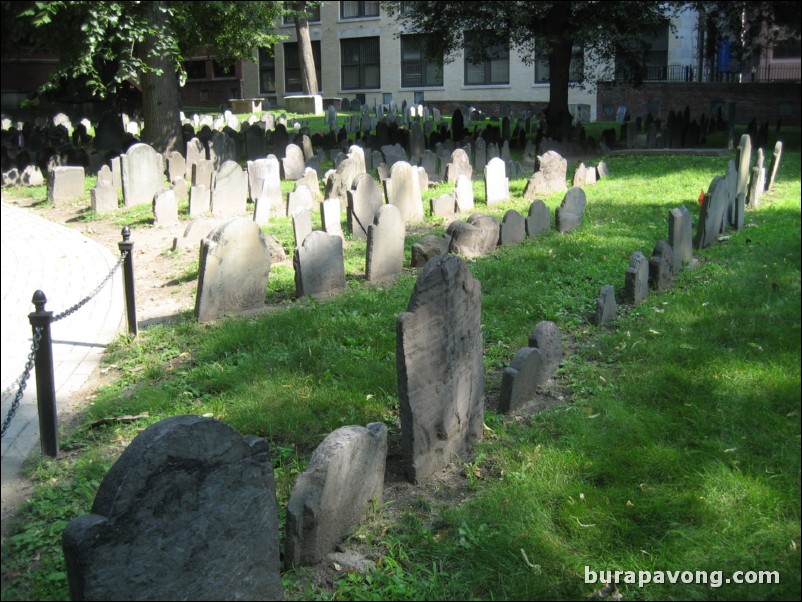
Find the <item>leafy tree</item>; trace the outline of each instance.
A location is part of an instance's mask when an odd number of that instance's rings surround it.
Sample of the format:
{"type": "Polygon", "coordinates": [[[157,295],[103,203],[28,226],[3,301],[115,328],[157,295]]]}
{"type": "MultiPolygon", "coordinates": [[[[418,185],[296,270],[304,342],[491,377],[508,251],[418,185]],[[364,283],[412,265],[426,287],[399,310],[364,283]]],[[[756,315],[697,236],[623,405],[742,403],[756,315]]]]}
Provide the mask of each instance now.
{"type": "Polygon", "coordinates": [[[183,149],[183,138],[179,118],[181,81],[185,76],[182,67],[182,59],[191,49],[212,48],[219,62],[252,59],[255,47],[272,47],[280,37],[274,33],[274,23],[284,12],[283,2],[211,1],[128,1],[114,2],[92,1],[2,2],[4,39],[8,30],[9,16],[14,20],[9,37],[3,41],[3,53],[5,57],[13,45],[25,44],[29,49],[49,51],[60,58],[60,65],[48,85],[51,89],[61,78],[82,79],[93,94],[102,98],[123,82],[134,81],[142,92],[144,129],[141,138],[163,153],[183,149]]]}
{"type": "Polygon", "coordinates": [[[431,57],[443,56],[447,60],[454,60],[456,53],[464,48],[471,58],[487,58],[489,50],[498,44],[507,42],[528,62],[534,61],[536,43],[538,54],[547,54],[550,79],[550,97],[546,115],[548,135],[559,140],[568,134],[571,118],[568,108],[568,94],[570,82],[570,67],[573,46],[578,45],[597,61],[605,62],[614,60],[632,62],[640,57],[645,47],[643,38],[668,22],[667,3],[648,1],[609,1],[604,2],[578,1],[531,2],[525,1],[463,2],[382,2],[384,8],[399,19],[410,31],[431,34],[427,47],[431,57]],[[464,36],[469,32],[478,32],[482,35],[464,36]]]}

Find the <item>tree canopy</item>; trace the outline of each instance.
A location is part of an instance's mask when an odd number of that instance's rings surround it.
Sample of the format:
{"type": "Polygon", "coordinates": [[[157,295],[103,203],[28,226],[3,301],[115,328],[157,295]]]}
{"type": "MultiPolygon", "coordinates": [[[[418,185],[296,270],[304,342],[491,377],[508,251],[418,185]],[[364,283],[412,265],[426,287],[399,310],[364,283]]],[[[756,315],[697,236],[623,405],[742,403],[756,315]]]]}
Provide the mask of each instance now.
{"type": "Polygon", "coordinates": [[[120,2],[86,1],[67,2],[63,1],[3,2],[2,6],[3,22],[3,56],[25,49],[52,53],[59,58],[59,66],[47,86],[52,88],[59,80],[80,79],[96,97],[105,97],[124,81],[134,82],[143,94],[144,139],[164,153],[182,146],[180,123],[178,117],[180,105],[179,83],[184,76],[182,60],[192,49],[211,48],[219,62],[252,59],[256,47],[271,48],[281,38],[275,32],[275,22],[285,11],[283,2],[213,1],[124,1],[120,2]]]}

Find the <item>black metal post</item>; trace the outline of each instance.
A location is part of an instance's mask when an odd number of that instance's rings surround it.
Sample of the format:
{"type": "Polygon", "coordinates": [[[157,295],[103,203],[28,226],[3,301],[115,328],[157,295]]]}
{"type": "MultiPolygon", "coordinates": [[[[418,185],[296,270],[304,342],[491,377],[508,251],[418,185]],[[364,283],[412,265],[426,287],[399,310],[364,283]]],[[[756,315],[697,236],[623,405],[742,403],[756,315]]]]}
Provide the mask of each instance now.
{"type": "Polygon", "coordinates": [[[133,251],[134,243],[130,241],[130,229],[126,225],[122,230],[123,241],[117,244],[121,253],[125,252],[126,256],[123,265],[124,290],[125,294],[128,327],[129,333],[136,337],[138,334],[138,328],[136,314],[133,259],[133,251]]]}
{"type": "Polygon", "coordinates": [[[39,424],[42,454],[52,457],[58,457],[58,426],[55,391],[51,333],[50,329],[53,313],[45,310],[46,296],[40,289],[33,294],[32,302],[37,310],[29,315],[29,320],[32,326],[35,341],[39,330],[41,335],[35,353],[35,365],[39,424]]]}

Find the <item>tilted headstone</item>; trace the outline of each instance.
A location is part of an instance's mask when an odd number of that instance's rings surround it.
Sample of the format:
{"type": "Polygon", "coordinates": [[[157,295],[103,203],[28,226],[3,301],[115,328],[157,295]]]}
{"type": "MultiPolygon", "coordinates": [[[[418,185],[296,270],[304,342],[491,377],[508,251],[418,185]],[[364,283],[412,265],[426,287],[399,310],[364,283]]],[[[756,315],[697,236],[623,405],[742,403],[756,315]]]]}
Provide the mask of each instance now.
{"type": "Polygon", "coordinates": [[[414,483],[421,483],[462,455],[482,436],[484,405],[483,361],[481,322],[481,287],[460,258],[452,255],[441,255],[428,262],[419,275],[406,311],[397,318],[397,367],[403,462],[407,477],[414,483]]]}
{"type": "Polygon", "coordinates": [[[458,221],[452,222],[448,227],[446,233],[450,237],[449,252],[471,258],[478,257],[495,251],[499,240],[500,224],[496,217],[475,213],[464,222],[458,221]]]}
{"type": "Polygon", "coordinates": [[[328,199],[323,201],[320,206],[320,211],[322,228],[327,234],[344,238],[341,223],[341,207],[339,199],[328,199]]]}
{"type": "Polygon", "coordinates": [[[383,195],[382,190],[376,183],[372,176],[368,174],[361,174],[356,178],[353,190],[347,192],[348,203],[347,214],[347,227],[354,237],[362,239],[366,238],[368,226],[372,223],[376,214],[383,203],[383,195]]]}
{"type": "Polygon", "coordinates": [[[751,139],[749,134],[743,134],[740,140],[738,148],[738,178],[736,194],[742,192],[746,195],[748,192],[748,183],[751,173],[751,166],[752,152],[751,139]]]}
{"type": "Polygon", "coordinates": [[[215,229],[201,244],[199,275],[195,311],[196,318],[201,322],[217,319],[227,313],[257,309],[264,306],[270,267],[270,254],[260,225],[246,218],[236,218],[227,221],[215,229]]]}
{"type": "Polygon", "coordinates": [[[422,222],[424,218],[423,204],[420,187],[420,180],[416,168],[404,161],[398,161],[391,167],[389,181],[385,182],[387,202],[397,206],[406,224],[422,222]]]}
{"type": "Polygon", "coordinates": [[[172,189],[158,193],[154,198],[153,205],[154,225],[173,225],[178,223],[178,201],[172,189]]]}
{"type": "Polygon", "coordinates": [[[547,380],[544,368],[540,350],[532,347],[525,347],[517,351],[510,365],[503,370],[501,388],[499,399],[499,411],[507,413],[519,408],[534,397],[538,386],[547,380]]]}
{"type": "Polygon", "coordinates": [[[688,210],[684,205],[678,208],[671,209],[669,213],[669,242],[674,252],[673,265],[673,269],[675,273],[679,273],[683,268],[686,262],[690,261],[693,253],[692,236],[692,220],[688,210]]]}
{"type": "Polygon", "coordinates": [[[777,174],[782,156],[783,145],[782,141],[777,141],[774,148],[773,154],[765,184],[765,190],[768,191],[774,188],[777,174]]]}
{"type": "Polygon", "coordinates": [[[529,238],[534,238],[541,235],[547,234],[550,230],[550,213],[548,208],[542,200],[537,199],[532,201],[529,207],[528,214],[525,221],[525,225],[526,233],[529,238]]]}
{"type": "Polygon", "coordinates": [[[533,200],[539,195],[543,195],[566,190],[567,160],[555,151],[550,150],[538,157],[539,170],[535,172],[526,185],[524,192],[524,198],[527,200],[533,200]]]}
{"type": "Polygon", "coordinates": [[[450,237],[427,235],[422,238],[412,246],[410,266],[414,268],[422,268],[434,257],[448,253],[450,241],[450,237]]]}
{"type": "MultiPolygon", "coordinates": [[[[752,168],[751,177],[748,188],[747,204],[753,209],[759,207],[761,204],[763,192],[765,188],[765,169],[757,165],[752,168]]],[[[762,149],[758,149],[759,153],[762,149]]]]}
{"type": "Polygon", "coordinates": [[[614,319],[617,315],[617,306],[614,289],[611,285],[606,285],[602,287],[599,298],[596,299],[595,311],[592,317],[593,324],[602,325],[614,319]]]}
{"type": "Polygon", "coordinates": [[[724,178],[724,184],[726,187],[726,197],[727,205],[724,214],[724,220],[723,229],[728,225],[735,225],[736,221],[737,176],[737,169],[733,160],[728,161],[728,168],[724,178]]]}
{"type": "Polygon", "coordinates": [[[504,161],[499,158],[494,158],[489,161],[484,169],[486,200],[488,206],[496,205],[510,199],[509,190],[509,179],[506,175],[506,167],[504,161]]]}
{"type": "Polygon", "coordinates": [[[151,205],[156,194],[166,188],[163,159],[153,148],[145,144],[138,143],[130,147],[121,157],[122,182],[123,196],[125,208],[144,204],[151,205]]]}
{"type": "Polygon", "coordinates": [[[466,152],[460,148],[456,148],[451,154],[450,161],[446,167],[445,178],[446,182],[455,183],[460,176],[464,176],[470,180],[472,179],[473,169],[469,158],[466,152]]]}
{"type": "Polygon", "coordinates": [[[324,193],[324,198],[336,198],[340,199],[341,205],[346,208],[348,201],[347,192],[352,190],[358,176],[364,173],[362,166],[364,162],[359,160],[359,158],[354,156],[349,156],[338,165],[336,169],[331,175],[327,177],[324,193]]]}
{"type": "Polygon", "coordinates": [[[211,192],[204,184],[190,187],[189,202],[189,213],[190,217],[194,217],[203,215],[209,213],[211,208],[211,192]]]}
{"type": "Polygon", "coordinates": [[[560,206],[555,209],[555,220],[556,228],[559,232],[564,233],[570,232],[581,225],[582,219],[587,202],[585,193],[580,187],[573,187],[567,191],[560,206]]]}
{"type": "Polygon", "coordinates": [[[402,272],[404,259],[405,237],[405,226],[401,214],[394,205],[382,205],[376,214],[373,223],[368,226],[366,260],[366,279],[370,282],[379,281],[395,275],[402,272]]]}
{"type": "Polygon", "coordinates": [[[639,251],[637,251],[632,254],[626,271],[624,287],[624,302],[633,305],[637,305],[644,301],[648,296],[649,290],[649,263],[644,254],[639,251]]]}
{"type": "Polygon", "coordinates": [[[508,210],[504,215],[500,227],[500,231],[498,245],[503,246],[517,245],[523,241],[526,237],[526,226],[524,217],[515,210],[508,210]]]}
{"type": "Polygon", "coordinates": [[[353,526],[364,519],[367,511],[382,503],[387,450],[387,427],[381,423],[372,423],[365,426],[344,426],[329,434],[313,454],[305,471],[297,477],[288,504],[284,564],[286,569],[320,563],[329,552],[333,551],[353,526]]]}
{"type": "Polygon", "coordinates": [[[48,201],[52,202],[57,206],[67,202],[79,199],[84,195],[84,185],[85,173],[83,167],[75,166],[58,166],[49,172],[47,188],[47,197],[48,201]]]}
{"type": "Polygon", "coordinates": [[[225,161],[214,175],[214,181],[211,193],[211,213],[216,217],[232,217],[245,214],[248,194],[248,174],[234,161],[225,161]]]}
{"type": "Polygon", "coordinates": [[[346,287],[343,248],[343,239],[338,236],[333,236],[321,231],[313,231],[304,239],[303,244],[295,248],[294,259],[296,297],[300,299],[306,296],[314,298],[320,298],[333,294],[346,287]]]}
{"type": "Polygon", "coordinates": [[[656,245],[649,260],[649,282],[652,287],[659,291],[667,290],[673,284],[673,250],[669,244],[664,240],[660,240],[656,245]]]}
{"type": "Polygon", "coordinates": [[[273,469],[266,440],[251,437],[245,438],[222,422],[197,416],[178,416],[158,421],[135,438],[103,478],[94,501],[91,514],[80,516],[69,523],[62,536],[71,600],[161,599],[168,600],[282,599],[278,515],[273,469]]]}

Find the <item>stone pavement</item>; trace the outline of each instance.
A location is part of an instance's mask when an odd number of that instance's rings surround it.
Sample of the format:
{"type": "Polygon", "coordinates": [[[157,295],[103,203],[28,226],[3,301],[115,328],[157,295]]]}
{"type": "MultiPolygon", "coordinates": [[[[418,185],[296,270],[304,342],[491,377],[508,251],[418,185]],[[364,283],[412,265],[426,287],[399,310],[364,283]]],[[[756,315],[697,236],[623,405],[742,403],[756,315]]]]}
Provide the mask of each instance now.
{"type": "MultiPolygon", "coordinates": [[[[32,344],[32,329],[27,316],[35,310],[31,300],[36,290],[42,290],[48,299],[44,309],[58,315],[90,295],[115,266],[119,258],[106,248],[73,230],[38,217],[26,211],[2,203],[0,211],[0,246],[2,250],[0,267],[2,303],[0,307],[2,326],[1,349],[2,421],[5,421],[18,387],[10,387],[23,372],[32,344]]],[[[105,348],[125,327],[124,293],[121,268],[92,299],[76,311],[51,325],[55,387],[59,416],[79,402],[76,394],[99,364],[105,348]]],[[[25,497],[25,480],[20,477],[20,467],[34,450],[40,451],[35,374],[32,370],[24,395],[2,441],[2,520],[4,533],[7,514],[25,497]]]]}

